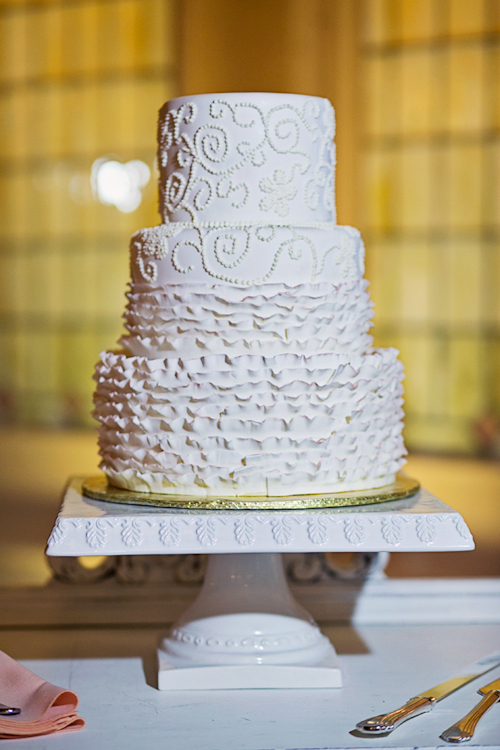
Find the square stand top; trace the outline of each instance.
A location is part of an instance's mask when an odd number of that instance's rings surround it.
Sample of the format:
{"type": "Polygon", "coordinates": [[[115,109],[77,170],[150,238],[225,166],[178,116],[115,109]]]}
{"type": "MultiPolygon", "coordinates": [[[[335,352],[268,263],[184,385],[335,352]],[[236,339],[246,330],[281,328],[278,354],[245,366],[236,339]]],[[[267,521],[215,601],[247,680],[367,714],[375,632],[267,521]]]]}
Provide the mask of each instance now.
{"type": "Polygon", "coordinates": [[[66,489],[61,510],[48,541],[47,554],[53,556],[121,555],[269,552],[449,551],[472,550],[474,546],[472,535],[462,516],[423,488],[415,495],[405,499],[370,505],[324,509],[261,511],[171,509],[120,504],[90,499],[82,494],[83,478],[72,478],[66,489]]]}

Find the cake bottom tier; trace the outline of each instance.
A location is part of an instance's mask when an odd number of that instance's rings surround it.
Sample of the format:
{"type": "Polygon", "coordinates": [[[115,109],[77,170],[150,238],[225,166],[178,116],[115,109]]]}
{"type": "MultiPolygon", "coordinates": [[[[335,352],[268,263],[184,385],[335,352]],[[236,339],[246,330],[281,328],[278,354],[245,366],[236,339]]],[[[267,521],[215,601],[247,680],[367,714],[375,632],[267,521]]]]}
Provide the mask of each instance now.
{"type": "Polygon", "coordinates": [[[402,368],[395,349],[382,349],[355,356],[334,353],[303,356],[280,355],[270,358],[253,355],[229,358],[220,354],[187,361],[179,359],[154,359],[104,351],[96,371],[95,415],[100,423],[99,443],[103,469],[112,484],[130,490],[202,496],[224,495],[229,496],[255,495],[278,496],[327,493],[379,487],[391,483],[404,462],[405,451],[402,436],[402,368]]]}

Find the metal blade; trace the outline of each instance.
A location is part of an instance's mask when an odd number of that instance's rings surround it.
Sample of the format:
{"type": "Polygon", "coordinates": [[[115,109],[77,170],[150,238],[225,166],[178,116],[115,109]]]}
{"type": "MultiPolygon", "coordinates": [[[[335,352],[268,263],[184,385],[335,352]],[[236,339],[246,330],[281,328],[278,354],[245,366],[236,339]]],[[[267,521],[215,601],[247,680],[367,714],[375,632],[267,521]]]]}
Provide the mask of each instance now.
{"type": "Polygon", "coordinates": [[[500,651],[497,651],[471,664],[463,670],[457,675],[418,695],[418,697],[425,697],[437,702],[466,684],[489,671],[497,666],[500,666],[500,651]]]}
{"type": "Polygon", "coordinates": [[[480,688],[479,688],[478,692],[482,694],[486,694],[491,691],[496,690],[500,690],[500,678],[498,678],[490,683],[480,688]]]}

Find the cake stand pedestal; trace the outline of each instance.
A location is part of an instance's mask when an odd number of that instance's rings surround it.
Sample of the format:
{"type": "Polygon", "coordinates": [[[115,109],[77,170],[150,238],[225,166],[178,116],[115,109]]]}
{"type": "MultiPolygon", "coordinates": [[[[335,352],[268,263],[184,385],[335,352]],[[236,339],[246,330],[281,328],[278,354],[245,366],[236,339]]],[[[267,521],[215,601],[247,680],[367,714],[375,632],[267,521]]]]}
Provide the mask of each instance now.
{"type": "Polygon", "coordinates": [[[82,494],[82,479],[72,479],[68,485],[61,510],[48,542],[47,555],[59,556],[210,553],[204,584],[198,598],[183,614],[159,649],[159,689],[192,689],[341,687],[342,681],[335,650],[308,614],[293,598],[284,575],[281,552],[309,552],[450,551],[474,549],[472,535],[460,514],[423,489],[411,497],[385,503],[351,507],[296,510],[183,510],[119,504],[91,499],[82,494]]]}

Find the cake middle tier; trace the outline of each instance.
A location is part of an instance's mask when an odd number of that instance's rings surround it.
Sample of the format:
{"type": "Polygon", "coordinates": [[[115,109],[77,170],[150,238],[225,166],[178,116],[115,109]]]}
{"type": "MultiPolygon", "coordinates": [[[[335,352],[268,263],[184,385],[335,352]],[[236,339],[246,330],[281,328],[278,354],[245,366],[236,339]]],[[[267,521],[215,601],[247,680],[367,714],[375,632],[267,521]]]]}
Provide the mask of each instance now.
{"type": "Polygon", "coordinates": [[[327,224],[302,226],[290,224],[275,225],[214,222],[203,224],[174,222],[140,230],[132,236],[130,245],[131,257],[131,275],[133,283],[176,284],[197,283],[248,286],[272,283],[285,283],[293,286],[306,282],[314,283],[325,282],[335,283],[361,277],[364,273],[364,247],[359,231],[352,227],[327,224]]]}
{"type": "Polygon", "coordinates": [[[372,337],[367,333],[371,325],[372,309],[365,280],[359,278],[337,283],[303,284],[293,287],[282,284],[268,284],[249,287],[239,287],[226,285],[182,284],[155,286],[148,284],[132,284],[124,321],[129,333],[119,343],[131,354],[140,356],[191,359],[206,355],[227,354],[233,357],[251,353],[272,356],[286,353],[299,355],[323,352],[362,354],[372,346],[372,337]]]}

